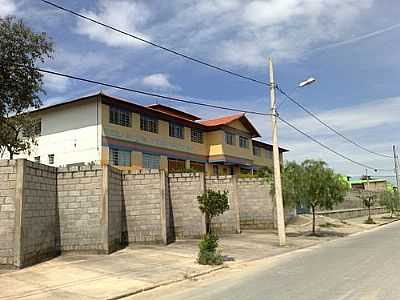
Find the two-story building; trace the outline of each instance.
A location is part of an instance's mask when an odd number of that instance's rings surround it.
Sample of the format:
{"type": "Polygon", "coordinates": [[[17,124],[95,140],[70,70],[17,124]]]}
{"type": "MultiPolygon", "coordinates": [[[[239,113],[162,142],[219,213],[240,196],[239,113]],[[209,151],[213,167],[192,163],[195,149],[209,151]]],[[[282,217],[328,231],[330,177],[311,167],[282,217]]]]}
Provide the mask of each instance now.
{"type": "MultiPolygon", "coordinates": [[[[99,92],[94,94],[39,109],[30,113],[38,120],[39,135],[37,144],[29,156],[22,156],[46,164],[59,166],[97,162],[106,163],[123,168],[149,168],[173,171],[192,169],[203,171],[210,175],[217,175],[247,173],[266,166],[272,166],[272,145],[254,140],[261,136],[244,114],[237,114],[209,120],[203,120],[199,117],[161,104],[143,106],[99,92]]],[[[283,152],[288,151],[280,148],[281,161],[283,152]]]]}

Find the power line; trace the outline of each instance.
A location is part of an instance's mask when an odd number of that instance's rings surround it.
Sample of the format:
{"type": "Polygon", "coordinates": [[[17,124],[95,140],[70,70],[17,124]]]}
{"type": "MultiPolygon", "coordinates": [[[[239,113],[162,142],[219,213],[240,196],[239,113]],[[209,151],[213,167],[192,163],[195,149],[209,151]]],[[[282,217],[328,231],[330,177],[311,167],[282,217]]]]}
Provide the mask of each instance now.
{"type": "Polygon", "coordinates": [[[196,101],[186,100],[181,98],[164,95],[133,89],[112,84],[75,76],[58,72],[48,70],[19,64],[12,64],[21,68],[26,68],[37,71],[54,75],[72,79],[100,85],[121,90],[135,93],[140,94],[147,96],[159,98],[167,100],[195,105],[217,109],[225,110],[244,113],[257,115],[270,116],[272,113],[265,113],[256,111],[246,110],[222,106],[215,105],[196,101]]]}
{"type": "MultiPolygon", "coordinates": [[[[35,67],[27,66],[19,64],[13,64],[14,66],[22,68],[26,68],[37,71],[54,75],[72,79],[108,87],[140,94],[172,101],[213,108],[217,109],[226,110],[245,113],[257,115],[267,116],[271,116],[271,113],[265,113],[256,111],[244,110],[233,108],[221,106],[214,105],[206,103],[187,100],[180,98],[163,95],[139,90],[129,88],[107,83],[62,73],[43,69],[35,67]]],[[[299,129],[278,115],[277,116],[280,120],[287,125],[316,143],[331,152],[332,152],[340,157],[353,163],[368,169],[383,171],[393,171],[391,170],[381,169],[372,167],[362,163],[356,161],[344,155],[324,144],[308,134],[299,129]]]]}
{"type": "Polygon", "coordinates": [[[362,163],[354,160],[324,144],[315,138],[310,135],[299,129],[295,126],[278,115],[277,117],[285,124],[314,142],[318,144],[322,147],[342,158],[362,167],[365,168],[373,170],[382,171],[389,171],[385,169],[376,168],[362,163]]]}
{"type": "Polygon", "coordinates": [[[56,8],[74,15],[96,24],[130,37],[147,44],[181,57],[186,59],[192,62],[200,64],[237,77],[243,79],[248,80],[254,82],[258,84],[270,86],[270,84],[245,75],[240,74],[236,72],[217,66],[203,60],[195,58],[185,54],[150,41],[128,32],[122,30],[107,24],[103,23],[92,18],[76,12],[54,3],[46,0],[39,0],[56,8]]]}
{"type": "Polygon", "coordinates": [[[296,105],[315,119],[320,123],[329,129],[333,132],[347,141],[352,144],[365,151],[378,156],[391,159],[394,157],[384,154],[378,153],[367,148],[363,146],[352,140],[319,118],[319,117],[297,101],[292,97],[290,96],[278,86],[277,85],[277,90],[289,100],[296,105]]]}

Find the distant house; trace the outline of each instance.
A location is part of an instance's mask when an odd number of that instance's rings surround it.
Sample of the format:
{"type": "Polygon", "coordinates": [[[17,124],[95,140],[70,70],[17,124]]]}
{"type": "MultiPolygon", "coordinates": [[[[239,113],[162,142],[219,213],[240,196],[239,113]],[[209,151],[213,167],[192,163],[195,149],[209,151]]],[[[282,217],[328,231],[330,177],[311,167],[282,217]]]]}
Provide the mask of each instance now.
{"type": "Polygon", "coordinates": [[[370,180],[365,179],[361,179],[359,180],[350,180],[348,181],[351,186],[352,191],[353,190],[366,190],[370,191],[381,192],[387,190],[393,190],[393,185],[385,179],[368,179],[370,180]]]}

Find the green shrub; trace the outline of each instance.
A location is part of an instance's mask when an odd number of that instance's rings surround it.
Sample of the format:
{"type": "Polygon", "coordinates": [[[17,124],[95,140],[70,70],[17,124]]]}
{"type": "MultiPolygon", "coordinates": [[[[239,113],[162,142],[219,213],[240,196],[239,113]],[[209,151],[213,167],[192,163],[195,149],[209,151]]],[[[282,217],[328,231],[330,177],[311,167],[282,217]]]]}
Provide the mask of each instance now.
{"type": "Polygon", "coordinates": [[[205,235],[204,235],[203,239],[199,242],[199,246],[198,263],[204,265],[219,265],[223,263],[223,258],[219,252],[217,252],[218,244],[218,239],[217,235],[210,233],[205,235]]]}

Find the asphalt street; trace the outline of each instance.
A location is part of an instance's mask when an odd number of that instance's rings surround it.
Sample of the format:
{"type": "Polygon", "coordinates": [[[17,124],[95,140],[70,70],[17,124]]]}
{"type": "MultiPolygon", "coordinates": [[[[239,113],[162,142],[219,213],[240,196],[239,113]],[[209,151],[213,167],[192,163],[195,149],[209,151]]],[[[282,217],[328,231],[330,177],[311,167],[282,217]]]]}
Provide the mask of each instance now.
{"type": "Polygon", "coordinates": [[[197,281],[186,281],[182,283],[160,288],[131,297],[128,299],[159,299],[163,300],[196,299],[233,299],[304,300],[400,300],[400,222],[396,222],[371,231],[325,243],[318,246],[255,263],[251,266],[235,268],[202,278],[197,281]]]}

